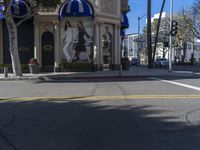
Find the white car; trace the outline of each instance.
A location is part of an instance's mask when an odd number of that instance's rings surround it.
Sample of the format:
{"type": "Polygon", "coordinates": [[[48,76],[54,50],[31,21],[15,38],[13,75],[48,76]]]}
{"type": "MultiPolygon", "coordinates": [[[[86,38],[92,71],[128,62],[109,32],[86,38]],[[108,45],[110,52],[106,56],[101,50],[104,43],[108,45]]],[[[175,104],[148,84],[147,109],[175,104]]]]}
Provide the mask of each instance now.
{"type": "Polygon", "coordinates": [[[155,67],[165,67],[169,66],[169,61],[165,58],[160,58],[156,59],[155,63],[155,67]]]}

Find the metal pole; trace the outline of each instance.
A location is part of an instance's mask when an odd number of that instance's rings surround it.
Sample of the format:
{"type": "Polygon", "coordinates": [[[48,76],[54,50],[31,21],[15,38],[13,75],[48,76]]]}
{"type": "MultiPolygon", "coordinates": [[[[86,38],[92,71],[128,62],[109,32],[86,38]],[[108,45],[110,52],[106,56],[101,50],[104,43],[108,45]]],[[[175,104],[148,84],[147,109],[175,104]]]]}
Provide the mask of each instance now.
{"type": "Polygon", "coordinates": [[[147,42],[148,56],[148,68],[153,68],[152,59],[152,46],[151,31],[151,0],[148,0],[147,9],[147,42]]]}
{"type": "Polygon", "coordinates": [[[138,41],[137,45],[138,47],[137,56],[139,63],[138,61],[137,68],[137,73],[139,68],[138,69],[139,66],[140,58],[139,54],[140,44],[140,21],[141,17],[138,17],[138,41]]]}
{"type": "Polygon", "coordinates": [[[170,37],[169,41],[170,39],[169,43],[170,41],[169,45],[170,43],[169,56],[169,72],[172,72],[172,36],[171,31],[172,27],[173,15],[173,0],[170,0],[170,37]]]}
{"type": "Polygon", "coordinates": [[[138,47],[137,56],[139,59],[139,47],[140,43],[139,45],[140,35],[140,19],[142,18],[138,17],[138,47]]]}

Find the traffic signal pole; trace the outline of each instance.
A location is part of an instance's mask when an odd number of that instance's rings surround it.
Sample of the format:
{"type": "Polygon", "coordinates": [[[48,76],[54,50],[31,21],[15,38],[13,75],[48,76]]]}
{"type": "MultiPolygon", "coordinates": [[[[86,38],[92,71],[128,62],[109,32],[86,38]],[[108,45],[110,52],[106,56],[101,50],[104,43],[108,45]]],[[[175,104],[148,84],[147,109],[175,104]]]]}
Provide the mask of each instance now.
{"type": "Polygon", "coordinates": [[[173,14],[173,0],[170,0],[170,32],[169,43],[170,47],[169,52],[169,72],[172,72],[172,32],[171,34],[172,28],[173,14]]]}
{"type": "Polygon", "coordinates": [[[153,68],[152,59],[152,42],[151,35],[152,37],[151,32],[151,0],[148,0],[147,3],[147,42],[148,56],[148,68],[153,68]]]}

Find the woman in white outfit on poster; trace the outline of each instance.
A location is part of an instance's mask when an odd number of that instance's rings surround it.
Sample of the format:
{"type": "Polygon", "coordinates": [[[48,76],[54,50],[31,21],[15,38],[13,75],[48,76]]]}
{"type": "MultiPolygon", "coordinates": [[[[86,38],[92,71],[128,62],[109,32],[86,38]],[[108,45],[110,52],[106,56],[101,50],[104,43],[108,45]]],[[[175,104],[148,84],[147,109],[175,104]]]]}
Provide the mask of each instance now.
{"type": "Polygon", "coordinates": [[[66,58],[67,58],[67,62],[72,62],[72,58],[71,54],[72,48],[73,34],[71,23],[68,21],[65,22],[65,27],[64,29],[65,33],[63,41],[64,41],[65,45],[63,49],[63,52],[66,58]]]}

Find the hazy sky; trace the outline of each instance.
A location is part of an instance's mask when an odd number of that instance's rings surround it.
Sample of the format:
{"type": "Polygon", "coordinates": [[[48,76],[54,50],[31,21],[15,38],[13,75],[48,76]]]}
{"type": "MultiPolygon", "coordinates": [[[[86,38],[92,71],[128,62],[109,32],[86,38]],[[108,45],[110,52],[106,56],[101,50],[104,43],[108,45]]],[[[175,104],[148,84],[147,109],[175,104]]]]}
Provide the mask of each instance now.
{"type": "MultiPolygon", "coordinates": [[[[138,19],[137,21],[138,16],[141,16],[146,15],[147,10],[147,0],[129,0],[129,4],[131,8],[131,10],[128,14],[129,22],[130,26],[129,29],[127,29],[126,33],[128,34],[133,33],[137,33],[138,27],[138,19]]],[[[175,12],[179,10],[184,7],[184,8],[188,8],[196,1],[194,0],[174,0],[174,10],[175,12]]],[[[152,0],[152,17],[154,13],[159,13],[161,7],[162,1],[163,0],[152,0]]],[[[170,7],[170,0],[166,0],[165,11],[169,13],[170,7]]],[[[146,16],[141,20],[141,28],[143,28],[146,24],[146,16]]]]}

